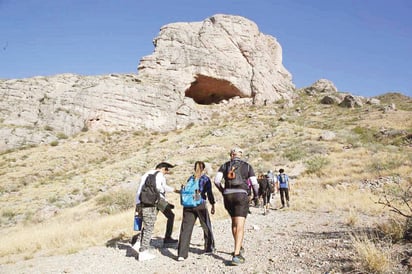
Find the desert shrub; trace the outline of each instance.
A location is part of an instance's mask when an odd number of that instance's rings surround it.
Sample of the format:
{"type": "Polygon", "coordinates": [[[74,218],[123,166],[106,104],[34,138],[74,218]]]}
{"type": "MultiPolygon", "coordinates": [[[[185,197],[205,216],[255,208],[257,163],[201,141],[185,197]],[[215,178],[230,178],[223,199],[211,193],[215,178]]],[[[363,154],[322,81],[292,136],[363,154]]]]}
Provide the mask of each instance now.
{"type": "Polygon", "coordinates": [[[16,217],[16,213],[14,211],[7,209],[5,210],[3,210],[1,216],[8,219],[12,219],[15,215],[16,217]]]}
{"type": "Polygon", "coordinates": [[[366,235],[356,235],[352,234],[350,236],[352,244],[357,255],[355,259],[359,260],[363,268],[369,273],[386,273],[391,267],[391,263],[390,246],[386,243],[382,241],[375,241],[366,235]]]}
{"type": "Polygon", "coordinates": [[[376,142],[376,138],[375,137],[376,131],[375,131],[371,129],[358,126],[357,126],[351,130],[357,134],[359,138],[362,143],[372,143],[376,142]]]}
{"type": "Polygon", "coordinates": [[[385,222],[381,223],[377,225],[377,229],[381,232],[384,237],[390,239],[391,242],[394,243],[398,242],[403,239],[405,231],[405,221],[399,218],[391,218],[385,222]]]}
{"type": "Polygon", "coordinates": [[[353,210],[349,210],[349,213],[347,217],[347,221],[346,221],[349,226],[353,227],[358,223],[359,219],[359,215],[353,210]]]}
{"type": "Polygon", "coordinates": [[[132,193],[128,190],[117,190],[119,191],[114,191],[103,195],[97,198],[97,205],[101,206],[100,213],[107,214],[112,214],[127,210],[134,206],[134,202],[135,204],[133,193],[132,193]]]}
{"type": "Polygon", "coordinates": [[[59,139],[68,139],[68,136],[65,134],[61,132],[57,133],[56,137],[59,139]]]}
{"type": "Polygon", "coordinates": [[[318,175],[322,174],[322,169],[330,163],[330,162],[326,157],[322,156],[315,156],[305,162],[307,170],[305,171],[309,174],[316,174],[318,175]]]}
{"type": "Polygon", "coordinates": [[[275,158],[275,155],[271,153],[261,153],[260,156],[264,161],[270,161],[275,158]]]}
{"type": "Polygon", "coordinates": [[[393,156],[388,158],[382,159],[384,158],[377,158],[373,159],[367,167],[367,169],[371,172],[376,174],[379,176],[381,176],[386,173],[386,174],[390,173],[397,168],[398,168],[404,165],[404,164],[407,160],[405,156],[401,155],[395,155],[393,156]]]}
{"type": "Polygon", "coordinates": [[[303,159],[306,155],[305,151],[301,148],[297,147],[293,147],[284,151],[284,157],[288,159],[290,161],[295,161],[303,159]]]}
{"type": "Polygon", "coordinates": [[[56,146],[60,143],[56,140],[54,141],[53,141],[49,144],[52,146],[56,146]]]}

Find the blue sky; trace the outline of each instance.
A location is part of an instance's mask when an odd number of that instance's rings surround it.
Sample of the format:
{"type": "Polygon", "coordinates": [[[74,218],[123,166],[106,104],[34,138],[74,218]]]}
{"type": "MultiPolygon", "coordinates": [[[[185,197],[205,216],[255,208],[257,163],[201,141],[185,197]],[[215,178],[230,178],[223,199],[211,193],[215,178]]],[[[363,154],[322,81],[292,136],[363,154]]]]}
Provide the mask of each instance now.
{"type": "Polygon", "coordinates": [[[137,67],[141,58],[152,53],[154,49],[152,41],[158,34],[161,27],[169,23],[202,21],[212,15],[220,13],[244,16],[257,24],[261,32],[274,36],[283,47],[283,64],[292,74],[294,83],[298,88],[308,86],[320,78],[330,79],[339,90],[362,96],[375,96],[390,92],[399,92],[412,97],[412,1],[408,0],[227,0],[84,0],[0,0],[0,79],[23,78],[41,75],[48,76],[63,73],[74,73],[84,75],[97,75],[115,73],[137,73],[137,67]]]}

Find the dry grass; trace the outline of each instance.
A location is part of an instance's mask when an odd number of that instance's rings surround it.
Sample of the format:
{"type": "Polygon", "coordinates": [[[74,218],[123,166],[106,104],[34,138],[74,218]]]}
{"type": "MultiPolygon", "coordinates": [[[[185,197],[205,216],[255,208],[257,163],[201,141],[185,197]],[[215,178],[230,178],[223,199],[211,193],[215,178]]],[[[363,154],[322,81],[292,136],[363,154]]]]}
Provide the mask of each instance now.
{"type": "MultiPolygon", "coordinates": [[[[383,113],[377,106],[351,110],[333,106],[317,105],[318,99],[304,95],[295,104],[303,110],[297,115],[295,108],[285,109],[279,104],[259,108],[247,105],[233,107],[229,105],[207,106],[214,114],[212,120],[167,133],[135,132],[117,132],[111,133],[87,131],[66,139],[60,139],[57,146],[41,145],[0,154],[0,243],[0,263],[30,258],[42,254],[70,253],[94,245],[102,245],[111,239],[122,236],[129,240],[133,234],[133,204],[127,205],[128,201],[132,201],[141,175],[164,159],[178,165],[168,179],[170,186],[179,187],[192,171],[194,161],[203,159],[207,164],[209,175],[213,177],[220,164],[228,159],[228,151],[234,144],[244,148],[246,157],[258,173],[284,168],[291,175],[293,182],[293,210],[325,211],[329,212],[342,211],[347,213],[347,226],[362,226],[361,215],[380,216],[387,210],[375,204],[379,197],[367,189],[360,189],[361,182],[395,174],[405,178],[412,174],[412,152],[409,146],[392,144],[386,140],[365,139],[361,129],[356,134],[352,129],[356,127],[377,131],[383,123],[387,127],[411,131],[412,119],[404,119],[411,116],[411,109],[383,113]],[[336,139],[329,141],[320,141],[319,136],[326,130],[336,132],[336,139]],[[279,121],[279,117],[284,114],[289,118],[285,121],[279,121]],[[307,165],[311,161],[317,164],[311,167],[307,165]],[[312,115],[318,111],[322,115],[312,115]],[[55,213],[47,215],[50,210],[55,213]]],[[[216,213],[213,219],[227,218],[227,214],[223,207],[220,193],[216,192],[215,196],[218,200],[216,213]]],[[[160,213],[154,234],[162,238],[166,219],[160,213]]],[[[175,230],[179,229],[181,213],[177,205],[175,230]]],[[[169,197],[174,204],[179,205],[178,195],[170,193],[169,197]]]]}
{"type": "Polygon", "coordinates": [[[357,254],[357,256],[353,259],[357,259],[361,264],[364,270],[370,273],[386,273],[390,270],[392,261],[391,254],[390,250],[391,246],[381,241],[376,242],[365,235],[356,235],[352,234],[351,237],[352,244],[357,254]]]}

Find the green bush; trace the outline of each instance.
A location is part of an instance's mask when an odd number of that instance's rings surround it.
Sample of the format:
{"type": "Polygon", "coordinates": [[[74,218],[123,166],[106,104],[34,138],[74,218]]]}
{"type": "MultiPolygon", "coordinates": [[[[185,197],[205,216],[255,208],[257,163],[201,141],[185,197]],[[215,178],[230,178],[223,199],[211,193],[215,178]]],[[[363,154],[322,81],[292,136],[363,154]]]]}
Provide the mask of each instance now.
{"type": "Polygon", "coordinates": [[[287,149],[284,153],[284,157],[285,157],[290,161],[295,161],[303,159],[306,155],[306,152],[301,148],[295,147],[291,147],[293,148],[287,149]]]}
{"type": "Polygon", "coordinates": [[[309,174],[322,174],[322,168],[323,168],[329,164],[330,162],[326,157],[320,156],[315,156],[305,162],[307,170],[306,172],[309,174]]]}

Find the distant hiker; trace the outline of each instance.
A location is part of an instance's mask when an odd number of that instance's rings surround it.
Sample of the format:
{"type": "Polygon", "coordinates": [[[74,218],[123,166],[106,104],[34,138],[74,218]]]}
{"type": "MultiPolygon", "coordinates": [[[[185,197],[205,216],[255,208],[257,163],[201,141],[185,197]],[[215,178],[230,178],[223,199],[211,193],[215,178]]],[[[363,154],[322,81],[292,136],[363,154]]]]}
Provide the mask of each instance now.
{"type": "Polygon", "coordinates": [[[286,202],[287,207],[289,207],[289,197],[290,183],[288,175],[287,176],[284,172],[284,169],[279,169],[279,173],[277,176],[277,182],[276,180],[277,188],[280,193],[281,204],[282,204],[281,208],[284,208],[285,206],[285,200],[286,202]]]}
{"type": "Polygon", "coordinates": [[[154,227],[159,209],[164,214],[167,219],[167,223],[164,241],[164,244],[177,243],[177,241],[171,238],[175,216],[172,210],[175,206],[168,203],[165,198],[165,192],[177,192],[179,191],[167,185],[165,176],[169,171],[169,169],[175,166],[165,162],[161,162],[156,166],[155,170],[151,170],[144,174],[141,178],[140,184],[136,194],[136,210],[138,211],[138,215],[142,217],[142,227],[140,245],[135,245],[134,248],[140,247],[135,251],[139,252],[138,260],[140,261],[149,260],[155,258],[155,255],[149,251],[150,243],[154,228],[154,227]],[[149,178],[154,178],[154,182],[156,187],[154,191],[147,188],[147,184],[149,184],[149,178]],[[158,196],[156,199],[155,203],[149,202],[150,198],[155,190],[158,196]],[[145,204],[142,200],[147,201],[145,204]]]}
{"type": "Polygon", "coordinates": [[[215,185],[223,195],[225,208],[231,217],[232,224],[231,227],[234,240],[234,250],[231,265],[237,265],[245,262],[245,259],[241,253],[243,250],[242,246],[244,235],[244,227],[249,208],[248,190],[247,179],[250,178],[253,190],[256,198],[258,195],[258,183],[253,169],[251,165],[241,159],[243,152],[241,149],[236,147],[230,150],[230,160],[222,165],[220,167],[214,180],[215,185]],[[221,184],[222,178],[224,179],[224,185],[221,184]]]}
{"type": "Polygon", "coordinates": [[[214,253],[215,249],[215,245],[211,222],[206,203],[206,199],[211,203],[211,214],[215,214],[215,199],[212,190],[212,186],[210,178],[204,173],[205,167],[205,163],[201,161],[196,161],[194,167],[194,174],[190,176],[185,185],[182,185],[182,189],[180,191],[181,199],[181,203],[183,207],[183,211],[182,220],[179,238],[178,251],[178,261],[183,261],[188,257],[189,247],[194,225],[198,218],[203,230],[204,238],[204,247],[206,253],[214,253]]]}
{"type": "Polygon", "coordinates": [[[257,180],[258,180],[259,186],[259,198],[263,199],[262,200],[263,208],[264,210],[264,214],[265,216],[267,212],[268,214],[268,211],[270,203],[270,197],[272,192],[271,185],[267,176],[263,174],[260,174],[257,180]]]}
{"type": "Polygon", "coordinates": [[[267,177],[269,182],[273,184],[275,183],[275,175],[274,175],[272,170],[268,170],[266,176],[267,177]]]}

